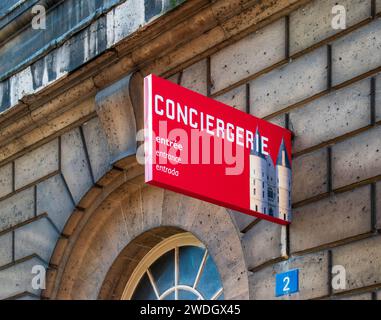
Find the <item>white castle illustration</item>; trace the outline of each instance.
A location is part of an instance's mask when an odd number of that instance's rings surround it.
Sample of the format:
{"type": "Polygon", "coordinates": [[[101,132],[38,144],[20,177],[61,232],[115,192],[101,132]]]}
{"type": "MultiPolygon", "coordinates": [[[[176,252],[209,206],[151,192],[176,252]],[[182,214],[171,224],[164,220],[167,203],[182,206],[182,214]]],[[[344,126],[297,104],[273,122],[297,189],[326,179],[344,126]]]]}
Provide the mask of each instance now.
{"type": "MultiPolygon", "coordinates": [[[[291,165],[284,143],[283,138],[282,140],[275,167],[270,156],[266,156],[252,149],[250,155],[250,209],[254,211],[288,221],[291,219],[291,165]]],[[[260,137],[258,130],[257,131],[258,137],[260,137]]],[[[257,149],[261,151],[261,146],[257,149]]]]}

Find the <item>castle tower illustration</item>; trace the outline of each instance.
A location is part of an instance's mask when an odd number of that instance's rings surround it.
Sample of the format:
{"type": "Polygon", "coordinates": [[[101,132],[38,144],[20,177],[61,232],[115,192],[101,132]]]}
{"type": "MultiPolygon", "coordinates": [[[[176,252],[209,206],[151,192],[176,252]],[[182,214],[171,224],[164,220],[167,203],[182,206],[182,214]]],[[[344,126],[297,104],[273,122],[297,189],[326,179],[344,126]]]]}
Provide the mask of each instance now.
{"type": "Polygon", "coordinates": [[[279,202],[278,200],[279,212],[279,218],[285,220],[291,220],[291,163],[286,150],[285,145],[283,139],[282,141],[277,158],[276,165],[276,171],[278,190],[279,202]]]}
{"type": "Polygon", "coordinates": [[[258,129],[256,132],[256,140],[258,144],[250,151],[250,209],[257,212],[278,218],[284,220],[290,220],[291,216],[291,163],[285,147],[284,141],[282,140],[276,162],[275,167],[271,156],[266,156],[261,153],[261,138],[258,129]]]}
{"type": "Polygon", "coordinates": [[[252,148],[250,155],[250,209],[257,212],[268,214],[268,190],[267,173],[267,169],[268,165],[266,157],[260,152],[261,148],[260,141],[261,141],[260,136],[257,129],[256,134],[258,146],[252,148]]]}

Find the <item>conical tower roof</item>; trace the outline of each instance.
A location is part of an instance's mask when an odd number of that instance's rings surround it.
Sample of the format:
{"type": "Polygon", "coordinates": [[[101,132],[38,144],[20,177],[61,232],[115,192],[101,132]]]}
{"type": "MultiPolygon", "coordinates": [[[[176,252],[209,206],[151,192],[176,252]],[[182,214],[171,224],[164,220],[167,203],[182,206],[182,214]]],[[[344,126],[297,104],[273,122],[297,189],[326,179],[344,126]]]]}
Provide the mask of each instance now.
{"type": "Polygon", "coordinates": [[[282,140],[278,154],[277,158],[276,165],[279,165],[284,166],[291,169],[291,163],[285,146],[283,138],[282,140]],[[283,151],[284,151],[285,157],[282,156],[283,151]]]}
{"type": "Polygon", "coordinates": [[[255,140],[253,144],[253,146],[251,150],[250,155],[254,155],[260,157],[264,159],[266,159],[266,156],[259,151],[262,149],[262,140],[258,129],[257,127],[255,135],[255,139],[258,139],[258,141],[255,140]],[[258,152],[256,149],[257,143],[258,145],[258,152]]]}

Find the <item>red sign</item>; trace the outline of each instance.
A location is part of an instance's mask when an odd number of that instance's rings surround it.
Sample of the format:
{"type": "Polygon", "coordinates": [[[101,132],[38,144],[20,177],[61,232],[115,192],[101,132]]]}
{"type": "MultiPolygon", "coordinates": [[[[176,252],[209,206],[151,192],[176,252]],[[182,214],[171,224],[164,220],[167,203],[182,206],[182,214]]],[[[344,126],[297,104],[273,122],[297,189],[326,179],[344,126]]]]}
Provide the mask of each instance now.
{"type": "Polygon", "coordinates": [[[161,187],[284,225],[291,221],[291,132],[285,129],[250,115],[153,75],[145,77],[145,180],[149,184],[161,187]]]}

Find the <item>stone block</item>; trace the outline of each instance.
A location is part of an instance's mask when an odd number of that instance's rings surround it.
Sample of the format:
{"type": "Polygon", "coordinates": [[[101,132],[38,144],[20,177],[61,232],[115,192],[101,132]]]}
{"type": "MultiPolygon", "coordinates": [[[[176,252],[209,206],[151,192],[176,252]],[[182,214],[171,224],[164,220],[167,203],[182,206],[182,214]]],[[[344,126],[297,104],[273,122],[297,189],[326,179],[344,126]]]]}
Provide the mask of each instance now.
{"type": "Polygon", "coordinates": [[[241,231],[243,230],[258,218],[233,210],[229,210],[230,215],[235,223],[239,231],[241,231]]]}
{"type": "Polygon", "coordinates": [[[376,121],[381,121],[381,74],[379,74],[376,78],[376,93],[375,97],[376,101],[376,121]]]}
{"type": "Polygon", "coordinates": [[[372,293],[368,292],[365,293],[355,294],[337,297],[335,300],[372,300],[372,293]]]}
{"type": "Polygon", "coordinates": [[[0,198],[1,198],[12,192],[12,179],[13,181],[12,174],[12,163],[10,163],[0,168],[0,198]]]}
{"type": "Polygon", "coordinates": [[[381,229],[381,181],[378,181],[376,185],[376,213],[376,227],[377,229],[381,229]]]}
{"type": "Polygon", "coordinates": [[[198,62],[183,70],[181,78],[181,86],[185,87],[191,90],[199,93],[203,95],[207,95],[207,63],[205,59],[198,62]]]}
{"type": "Polygon", "coordinates": [[[366,72],[381,66],[381,19],[377,19],[367,25],[334,42],[332,46],[332,81],[334,86],[366,72]]]}
{"type": "Polygon", "coordinates": [[[44,261],[49,262],[52,253],[54,249],[59,236],[57,231],[49,221],[48,219],[42,218],[19,228],[15,229],[15,258],[16,260],[24,258],[34,254],[36,254],[44,260],[44,261]]]}
{"type": "Polygon", "coordinates": [[[336,14],[332,14],[332,8],[338,4],[345,7],[346,19],[346,29],[364,20],[370,16],[371,8],[370,10],[371,1],[365,0],[343,0],[339,2],[335,0],[315,0],[300,8],[290,14],[290,53],[293,54],[309,47],[343,30],[332,28],[332,21],[335,15],[336,14]]]}
{"type": "Polygon", "coordinates": [[[29,219],[34,216],[34,188],[32,187],[16,194],[0,202],[0,209],[1,207],[0,216],[0,231],[2,231],[16,225],[29,219]]]}
{"type": "Polygon", "coordinates": [[[325,148],[297,157],[293,159],[292,168],[293,166],[292,179],[292,201],[295,203],[318,195],[328,191],[327,178],[328,180],[328,170],[327,149],[325,148]]]}
{"type": "Polygon", "coordinates": [[[381,248],[381,237],[380,235],[335,248],[332,251],[332,261],[333,265],[340,265],[344,267],[346,272],[346,288],[343,290],[332,289],[336,292],[346,291],[373,285],[381,285],[381,254],[380,256],[381,248]]]}
{"type": "Polygon", "coordinates": [[[70,196],[66,188],[62,179],[61,175],[56,175],[42,182],[37,185],[37,214],[41,214],[46,213],[52,221],[57,228],[61,231],[65,225],[67,220],[73,211],[74,209],[74,205],[70,196]]]}
{"type": "Polygon", "coordinates": [[[343,135],[355,130],[369,125],[370,113],[370,80],[367,79],[323,97],[295,110],[290,111],[290,119],[291,127],[295,134],[295,138],[292,151],[297,152],[343,135]]]}
{"type": "Polygon", "coordinates": [[[84,195],[90,188],[93,184],[84,148],[79,129],[78,128],[64,134],[61,138],[62,160],[61,158],[62,173],[64,177],[76,203],[78,203],[84,195]]]}
{"type": "Polygon", "coordinates": [[[33,182],[53,172],[58,170],[58,140],[56,139],[38,148],[15,160],[15,186],[16,190],[33,182]]]}
{"type": "Polygon", "coordinates": [[[32,280],[36,275],[31,273],[34,266],[40,266],[47,267],[40,259],[36,258],[32,258],[12,266],[6,269],[0,270],[0,299],[5,299],[23,293],[28,292],[33,294],[39,296],[41,291],[40,289],[36,290],[32,288],[32,280]]]}
{"type": "Polygon", "coordinates": [[[266,68],[284,59],[285,57],[285,20],[281,19],[275,22],[231,45],[219,51],[211,57],[211,68],[212,90],[213,93],[225,88],[245,78],[257,73],[266,68]]]}
{"type": "Polygon", "coordinates": [[[222,95],[216,97],[215,100],[217,100],[225,104],[235,108],[244,112],[246,112],[246,87],[247,86],[243,85],[229,91],[222,95]]]}
{"type": "Polygon", "coordinates": [[[1,267],[8,264],[12,262],[13,258],[13,250],[12,245],[13,239],[12,232],[9,232],[2,235],[0,235],[0,267],[1,267]]]}
{"type": "Polygon", "coordinates": [[[276,299],[291,300],[308,299],[324,297],[329,294],[328,285],[329,280],[328,273],[328,257],[327,252],[319,252],[303,256],[300,256],[284,261],[275,264],[255,272],[249,277],[250,295],[250,299],[259,300],[276,299]],[[298,268],[299,268],[299,292],[290,296],[285,296],[277,298],[275,296],[275,274],[298,268]]]}
{"type": "Polygon", "coordinates": [[[381,127],[376,127],[337,144],[332,149],[333,188],[337,188],[341,187],[369,178],[374,177],[381,174],[381,127]]]}
{"type": "Polygon", "coordinates": [[[279,68],[254,80],[250,84],[250,111],[254,116],[261,117],[265,117],[286,107],[292,105],[318,93],[324,91],[327,87],[327,49],[322,47],[279,68]]]}
{"type": "Polygon", "coordinates": [[[293,210],[293,220],[290,226],[290,244],[291,252],[296,252],[310,249],[367,233],[371,231],[370,187],[368,185],[362,187],[303,206],[293,210]]]}
{"type": "Polygon", "coordinates": [[[95,181],[98,181],[111,167],[110,163],[111,161],[110,153],[106,136],[102,128],[98,118],[95,118],[82,125],[85,140],[89,156],[91,166],[95,181]]]}
{"type": "Polygon", "coordinates": [[[242,242],[247,264],[249,270],[259,266],[267,262],[279,259],[286,258],[286,227],[263,220],[261,220],[250,229],[242,238],[242,242]]]}

